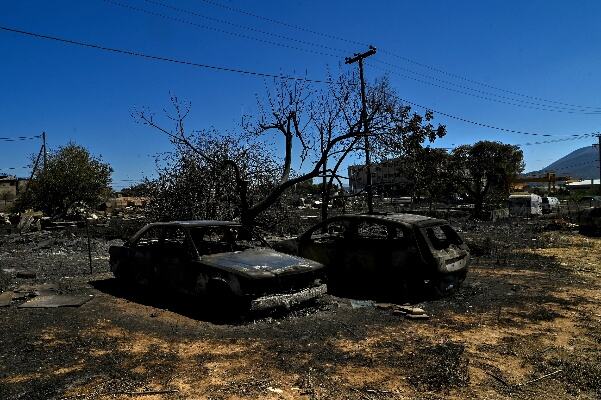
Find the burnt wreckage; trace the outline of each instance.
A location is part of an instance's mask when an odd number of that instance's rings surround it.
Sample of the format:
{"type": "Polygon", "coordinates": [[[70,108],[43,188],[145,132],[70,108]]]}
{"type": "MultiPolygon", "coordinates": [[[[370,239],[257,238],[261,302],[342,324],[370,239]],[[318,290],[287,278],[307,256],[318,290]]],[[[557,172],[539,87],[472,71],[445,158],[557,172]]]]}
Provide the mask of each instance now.
{"type": "Polygon", "coordinates": [[[314,260],[327,265],[328,285],[334,292],[343,293],[348,292],[391,297],[401,297],[422,291],[429,287],[439,296],[447,294],[460,285],[465,278],[470,260],[468,247],[454,229],[444,220],[409,214],[397,214],[383,215],[344,215],[332,217],[314,226],[297,238],[281,241],[272,245],[278,250],[314,260]]]}
{"type": "Polygon", "coordinates": [[[264,240],[234,222],[216,221],[177,221],[165,223],[152,223],[145,226],[121,246],[111,246],[109,250],[111,270],[119,280],[146,286],[163,286],[185,295],[208,296],[219,300],[222,304],[242,306],[255,310],[284,306],[288,307],[316,297],[327,292],[327,287],[323,282],[324,266],[317,262],[272,250],[264,240]]]}

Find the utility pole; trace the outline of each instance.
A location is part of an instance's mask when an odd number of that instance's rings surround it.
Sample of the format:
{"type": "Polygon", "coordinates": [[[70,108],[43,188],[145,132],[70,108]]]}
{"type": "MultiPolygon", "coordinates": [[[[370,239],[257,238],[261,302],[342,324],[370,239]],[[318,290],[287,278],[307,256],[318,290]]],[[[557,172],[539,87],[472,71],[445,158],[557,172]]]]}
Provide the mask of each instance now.
{"type": "Polygon", "coordinates": [[[345,64],[350,64],[358,62],[359,68],[361,87],[361,94],[362,108],[361,112],[362,128],[365,140],[365,156],[366,178],[367,199],[368,211],[369,215],[373,213],[373,199],[372,182],[371,169],[370,150],[369,137],[368,133],[369,131],[367,117],[366,100],[364,74],[363,60],[368,57],[376,54],[376,48],[372,46],[369,46],[369,50],[361,54],[357,53],[352,57],[345,58],[345,64]]]}
{"type": "MultiPolygon", "coordinates": [[[[599,173],[599,191],[601,195],[601,133],[599,133],[598,135],[597,133],[598,142],[597,147],[598,151],[599,173]]],[[[594,184],[594,179],[593,182],[594,184]]]]}
{"type": "Polygon", "coordinates": [[[43,151],[43,168],[45,171],[47,164],[47,155],[46,138],[46,134],[44,130],[42,133],[43,151]]]}

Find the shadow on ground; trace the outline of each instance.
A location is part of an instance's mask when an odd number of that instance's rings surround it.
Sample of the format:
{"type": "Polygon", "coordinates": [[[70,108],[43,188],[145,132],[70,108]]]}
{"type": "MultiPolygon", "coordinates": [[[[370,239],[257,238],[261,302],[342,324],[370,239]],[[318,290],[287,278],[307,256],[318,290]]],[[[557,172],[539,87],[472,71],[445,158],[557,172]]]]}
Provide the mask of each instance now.
{"type": "Polygon", "coordinates": [[[129,286],[124,284],[115,278],[108,278],[89,282],[94,288],[106,294],[150,307],[170,311],[195,320],[208,322],[219,325],[238,325],[245,324],[251,321],[268,318],[281,318],[300,310],[312,310],[323,306],[317,299],[289,308],[280,308],[262,311],[251,311],[240,306],[229,304],[219,304],[210,298],[179,295],[166,289],[144,288],[133,285],[129,286]]]}

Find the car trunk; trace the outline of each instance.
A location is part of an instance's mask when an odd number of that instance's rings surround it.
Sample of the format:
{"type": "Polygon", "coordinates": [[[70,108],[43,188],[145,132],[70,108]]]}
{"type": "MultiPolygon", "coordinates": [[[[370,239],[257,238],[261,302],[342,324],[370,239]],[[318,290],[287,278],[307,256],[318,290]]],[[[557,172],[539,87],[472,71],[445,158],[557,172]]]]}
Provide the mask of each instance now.
{"type": "Polygon", "coordinates": [[[423,241],[429,248],[440,273],[450,273],[465,269],[469,261],[469,251],[460,236],[448,225],[434,225],[427,227],[423,227],[419,229],[422,235],[423,241]]]}

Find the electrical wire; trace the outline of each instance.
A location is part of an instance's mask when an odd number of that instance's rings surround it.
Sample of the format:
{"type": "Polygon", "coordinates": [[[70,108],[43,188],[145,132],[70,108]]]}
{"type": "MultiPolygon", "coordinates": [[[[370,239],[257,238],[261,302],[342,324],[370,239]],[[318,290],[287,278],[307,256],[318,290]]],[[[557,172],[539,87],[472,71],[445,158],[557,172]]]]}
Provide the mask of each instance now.
{"type": "Polygon", "coordinates": [[[214,6],[245,15],[268,22],[309,33],[320,36],[345,42],[351,44],[365,46],[369,46],[361,42],[345,38],[338,36],[312,30],[296,25],[290,24],[285,22],[255,14],[242,9],[222,4],[215,1],[209,0],[198,0],[203,2],[214,6]]]}
{"type": "Polygon", "coordinates": [[[41,135],[36,135],[38,136],[28,136],[8,137],[0,137],[0,141],[9,142],[21,141],[37,139],[41,138],[41,135]]]}
{"type": "MultiPolygon", "coordinates": [[[[135,11],[144,13],[165,19],[193,26],[197,28],[204,29],[276,46],[336,58],[343,58],[346,50],[312,42],[305,41],[243,25],[233,23],[226,20],[210,17],[190,10],[177,7],[154,0],[144,0],[145,2],[197,17],[270,36],[299,43],[304,45],[323,48],[334,51],[340,54],[326,53],[322,51],[316,51],[262,39],[204,25],[197,24],[193,22],[122,3],[114,0],[103,0],[104,2],[135,11]]],[[[412,74],[474,92],[486,95],[482,96],[447,87],[413,77],[378,68],[388,73],[435,87],[489,101],[530,109],[554,112],[593,114],[601,114],[601,108],[582,108],[578,109],[540,103],[514,98],[472,88],[465,85],[461,85],[426,74],[421,73],[387,62],[376,59],[375,62],[408,72],[412,74]],[[492,96],[509,101],[500,100],[485,96],[492,96]],[[532,105],[537,107],[525,106],[520,103],[532,105]]]]}
{"type": "MultiPolygon", "coordinates": [[[[556,104],[562,106],[577,108],[586,108],[600,110],[601,107],[573,104],[524,94],[514,91],[504,89],[493,85],[468,78],[458,74],[452,73],[436,67],[417,61],[405,56],[383,49],[380,52],[414,65],[463,81],[516,96],[522,97],[533,100],[556,104]]],[[[315,35],[336,40],[355,45],[367,47],[369,44],[346,38],[339,36],[313,30],[297,25],[270,18],[235,7],[223,4],[213,0],[199,0],[201,2],[233,12],[248,16],[264,21],[305,32],[315,35]]]]}
{"type": "Polygon", "coordinates": [[[319,51],[312,50],[263,39],[217,28],[206,25],[199,24],[183,19],[166,15],[142,8],[133,6],[112,0],[103,0],[104,2],[118,6],[123,8],[169,20],[189,25],[198,28],[208,30],[249,40],[253,40],[259,42],[275,46],[301,51],[324,56],[340,58],[344,56],[340,55],[336,55],[319,51]]]}
{"type": "Polygon", "coordinates": [[[563,142],[569,141],[586,139],[592,137],[588,134],[585,134],[585,135],[560,139],[548,140],[543,141],[529,142],[521,144],[518,144],[518,146],[528,146],[544,144],[563,142]]]}
{"type": "MultiPolygon", "coordinates": [[[[490,92],[482,91],[432,77],[430,79],[445,82],[451,85],[455,86],[478,93],[486,94],[487,96],[471,93],[461,90],[451,88],[407,75],[376,66],[372,64],[371,66],[379,70],[395,76],[397,76],[424,84],[461,94],[488,101],[514,106],[527,109],[531,109],[552,112],[575,114],[597,115],[601,114],[601,109],[594,109],[588,110],[584,109],[566,108],[527,101],[518,100],[505,96],[500,96],[490,92]],[[489,96],[494,96],[502,99],[506,99],[511,101],[500,100],[489,96]]],[[[385,63],[387,65],[395,67],[393,64],[385,63]]],[[[429,76],[422,74],[418,74],[424,76],[429,76]]],[[[410,70],[411,73],[416,73],[410,70]]]]}
{"type": "Polygon", "coordinates": [[[155,60],[185,65],[201,68],[248,75],[272,78],[284,80],[302,81],[316,83],[333,83],[332,81],[299,77],[286,75],[279,75],[271,73],[258,72],[234,68],[212,65],[181,60],[167,57],[151,55],[145,53],[134,51],[114,48],[73,40],[21,30],[4,26],[0,26],[0,30],[11,32],[32,37],[60,42],[64,43],[116,53],[139,57],[147,59],[155,60]]]}
{"type": "MultiPolygon", "coordinates": [[[[159,56],[151,55],[135,51],[119,49],[78,41],[47,35],[30,32],[8,27],[0,26],[0,30],[11,32],[27,36],[80,46],[110,52],[129,55],[148,59],[168,62],[196,67],[256,76],[273,78],[285,80],[291,80],[330,84],[335,82],[330,81],[293,76],[259,72],[198,63],[159,56]]],[[[408,104],[457,120],[479,126],[504,132],[536,136],[551,137],[558,135],[535,133],[498,127],[442,112],[426,106],[401,98],[400,100],[408,104]]],[[[595,135],[598,133],[587,133],[583,134],[565,135],[570,137],[595,135]]],[[[1,138],[4,139],[13,140],[10,138],[1,138]]]]}
{"type": "Polygon", "coordinates": [[[328,46],[320,43],[306,41],[272,32],[263,30],[253,27],[234,23],[230,21],[212,17],[193,11],[154,0],[144,0],[145,2],[169,9],[170,9],[179,13],[183,13],[198,17],[207,20],[227,25],[241,29],[290,41],[309,46],[317,47],[338,52],[348,53],[348,50],[328,46]]]}
{"type": "Polygon", "coordinates": [[[535,136],[550,137],[558,136],[579,137],[589,137],[596,136],[600,132],[595,132],[579,134],[563,135],[555,135],[529,132],[513,129],[502,128],[468,119],[439,111],[427,106],[421,105],[403,98],[399,98],[401,101],[414,106],[422,109],[431,111],[437,114],[441,115],[460,121],[487,128],[504,132],[535,136]]]}

